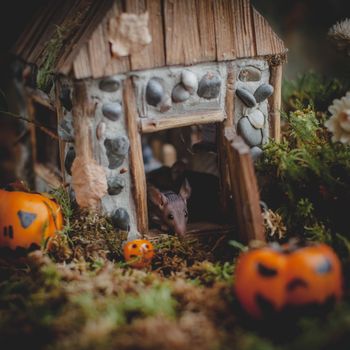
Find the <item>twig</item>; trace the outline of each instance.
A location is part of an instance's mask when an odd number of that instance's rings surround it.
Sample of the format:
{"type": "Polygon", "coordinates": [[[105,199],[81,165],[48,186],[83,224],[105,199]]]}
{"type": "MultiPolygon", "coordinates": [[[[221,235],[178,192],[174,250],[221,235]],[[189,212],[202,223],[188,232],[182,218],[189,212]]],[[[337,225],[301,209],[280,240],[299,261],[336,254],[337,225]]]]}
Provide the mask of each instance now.
{"type": "MultiPolygon", "coordinates": [[[[29,123],[33,124],[42,131],[44,132],[54,139],[59,140],[59,138],[57,134],[55,134],[55,132],[50,130],[50,129],[35,121],[33,121],[27,118],[10,112],[4,111],[0,111],[2,114],[12,117],[16,119],[25,121],[29,123]]],[[[52,130],[54,130],[53,128],[52,130]]]]}

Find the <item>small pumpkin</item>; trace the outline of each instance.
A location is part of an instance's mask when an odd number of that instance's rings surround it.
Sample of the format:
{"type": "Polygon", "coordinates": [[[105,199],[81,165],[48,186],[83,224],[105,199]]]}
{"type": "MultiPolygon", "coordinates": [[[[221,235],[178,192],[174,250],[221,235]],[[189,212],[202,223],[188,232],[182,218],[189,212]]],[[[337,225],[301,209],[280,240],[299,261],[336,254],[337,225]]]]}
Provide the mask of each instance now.
{"type": "Polygon", "coordinates": [[[41,246],[45,242],[57,232],[63,228],[63,219],[60,206],[52,200],[40,194],[18,191],[8,191],[0,189],[0,247],[8,247],[13,250],[19,247],[27,249],[33,245],[41,246]]]}
{"type": "Polygon", "coordinates": [[[263,318],[268,313],[280,312],[287,307],[305,306],[310,304],[315,305],[322,305],[331,300],[338,301],[342,295],[342,279],[341,264],[338,257],[330,247],[325,244],[312,244],[304,246],[289,244],[281,246],[275,244],[243,253],[237,263],[235,279],[235,292],[240,303],[247,313],[256,318],[263,318]]]}
{"type": "Polygon", "coordinates": [[[126,243],[124,247],[124,257],[126,261],[133,267],[137,268],[141,268],[146,267],[150,265],[154,255],[154,249],[152,243],[147,240],[143,239],[137,239],[126,243]]]}

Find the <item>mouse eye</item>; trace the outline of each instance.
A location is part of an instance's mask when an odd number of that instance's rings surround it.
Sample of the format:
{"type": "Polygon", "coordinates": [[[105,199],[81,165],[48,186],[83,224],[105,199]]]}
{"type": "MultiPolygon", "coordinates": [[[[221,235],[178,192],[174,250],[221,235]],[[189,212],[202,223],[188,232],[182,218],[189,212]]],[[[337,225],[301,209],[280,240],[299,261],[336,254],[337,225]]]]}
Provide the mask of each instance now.
{"type": "Polygon", "coordinates": [[[188,216],[188,212],[186,210],[184,213],[185,218],[189,217],[188,216]]]}
{"type": "Polygon", "coordinates": [[[173,214],[169,214],[168,217],[169,220],[173,220],[174,219],[174,215],[173,214]]]}

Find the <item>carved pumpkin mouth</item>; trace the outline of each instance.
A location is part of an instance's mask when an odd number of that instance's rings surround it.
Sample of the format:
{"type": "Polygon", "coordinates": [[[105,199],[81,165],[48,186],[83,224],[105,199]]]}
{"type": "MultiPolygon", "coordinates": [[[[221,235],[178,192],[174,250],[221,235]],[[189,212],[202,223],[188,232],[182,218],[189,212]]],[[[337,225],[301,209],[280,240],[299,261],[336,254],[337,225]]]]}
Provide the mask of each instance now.
{"type": "Polygon", "coordinates": [[[308,283],[304,280],[300,278],[295,278],[287,284],[286,289],[289,292],[293,291],[298,288],[308,288],[308,283]]]}

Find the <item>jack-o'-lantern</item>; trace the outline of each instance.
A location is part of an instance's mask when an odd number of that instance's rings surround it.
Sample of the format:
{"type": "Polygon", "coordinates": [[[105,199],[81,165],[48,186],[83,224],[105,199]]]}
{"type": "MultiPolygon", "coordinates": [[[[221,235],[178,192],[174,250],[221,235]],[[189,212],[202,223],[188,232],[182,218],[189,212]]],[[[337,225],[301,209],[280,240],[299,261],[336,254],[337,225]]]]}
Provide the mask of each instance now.
{"type": "Polygon", "coordinates": [[[294,244],[289,244],[283,246],[273,245],[243,253],[237,263],[235,279],[235,292],[240,303],[248,314],[256,318],[262,318],[268,313],[277,313],[287,307],[303,306],[308,305],[321,305],[331,300],[339,300],[342,294],[342,277],[340,261],[332,249],[324,244],[312,244],[305,246],[298,246],[294,244]]]}
{"type": "Polygon", "coordinates": [[[151,262],[154,255],[154,249],[152,243],[147,240],[141,239],[137,239],[126,243],[124,247],[124,257],[126,261],[133,267],[137,268],[141,268],[149,266],[151,262]]]}
{"type": "Polygon", "coordinates": [[[19,247],[27,249],[33,245],[41,246],[58,231],[63,228],[63,219],[61,209],[57,203],[41,194],[17,191],[12,191],[0,190],[0,246],[15,249],[19,247]]]}

